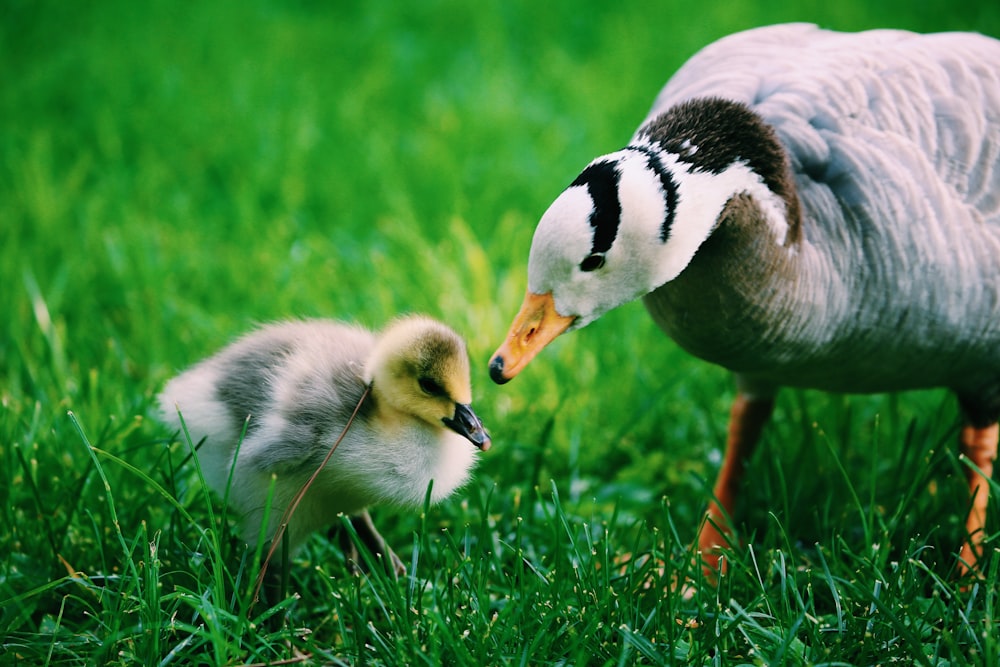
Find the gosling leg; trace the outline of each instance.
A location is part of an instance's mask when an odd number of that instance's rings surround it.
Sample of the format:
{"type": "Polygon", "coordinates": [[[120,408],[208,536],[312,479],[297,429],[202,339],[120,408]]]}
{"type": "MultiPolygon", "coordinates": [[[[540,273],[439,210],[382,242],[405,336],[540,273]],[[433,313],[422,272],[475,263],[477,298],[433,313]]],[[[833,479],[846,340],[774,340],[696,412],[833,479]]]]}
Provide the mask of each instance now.
{"type": "MultiPolygon", "coordinates": [[[[406,570],[405,566],[377,530],[368,511],[364,510],[360,513],[349,518],[351,524],[358,536],[360,541],[378,560],[380,556],[389,567],[389,572],[396,576],[404,574],[406,570]]],[[[359,553],[348,532],[341,530],[340,535],[340,545],[349,563],[354,567],[363,563],[359,553]]]]}

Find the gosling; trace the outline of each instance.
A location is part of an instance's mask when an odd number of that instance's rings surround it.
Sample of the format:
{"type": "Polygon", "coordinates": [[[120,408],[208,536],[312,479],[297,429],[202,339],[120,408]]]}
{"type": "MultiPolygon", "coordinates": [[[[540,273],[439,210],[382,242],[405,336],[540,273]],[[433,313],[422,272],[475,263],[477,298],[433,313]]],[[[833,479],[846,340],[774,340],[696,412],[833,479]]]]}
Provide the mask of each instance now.
{"type": "MultiPolygon", "coordinates": [[[[262,530],[271,541],[289,504],[322,463],[343,432],[343,438],[287,522],[288,555],[293,555],[313,532],[335,523],[340,514],[349,515],[362,543],[375,555],[384,557],[397,573],[404,567],[374,527],[366,508],[377,505],[420,507],[430,489],[430,501],[441,501],[466,482],[476,459],[476,451],[490,448],[491,438],[472,409],[468,354],[463,339],[447,326],[421,315],[396,320],[379,335],[360,327],[326,320],[306,320],[269,325],[249,334],[169,381],[158,400],[164,422],[179,430],[185,427],[193,443],[201,443],[196,452],[205,481],[240,518],[240,535],[248,544],[256,544],[262,530]],[[352,424],[344,430],[356,409],[352,424]]],[[[358,556],[351,543],[344,542],[347,558],[358,556]]]]}

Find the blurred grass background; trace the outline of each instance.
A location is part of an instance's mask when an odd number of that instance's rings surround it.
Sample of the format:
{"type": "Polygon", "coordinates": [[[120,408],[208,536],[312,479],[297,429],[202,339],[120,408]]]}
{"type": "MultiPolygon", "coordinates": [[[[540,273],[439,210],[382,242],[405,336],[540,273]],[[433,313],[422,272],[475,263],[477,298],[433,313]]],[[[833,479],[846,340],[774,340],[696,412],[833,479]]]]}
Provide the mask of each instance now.
{"type": "MultiPolygon", "coordinates": [[[[542,210],[592,157],[618,148],[630,136],[665,80],[696,50],[724,34],[759,25],[800,19],[843,31],[890,26],[920,31],[971,30],[1000,36],[1000,5],[994,0],[959,2],[651,2],[385,2],[255,1],[66,3],[1,0],[0,5],[0,313],[0,601],[7,599],[2,628],[29,638],[65,615],[76,631],[102,634],[80,604],[67,607],[58,582],[74,571],[110,578],[123,567],[105,546],[116,528],[104,511],[107,495],[68,411],[72,411],[92,443],[146,472],[146,480],[119,466],[108,467],[121,530],[134,538],[177,524],[176,506],[164,501],[147,481],[169,479],[176,490],[189,489],[191,472],[173,468],[177,445],[151,412],[152,399],[168,378],[260,321],[316,316],[350,319],[376,328],[402,312],[424,312],[447,321],[469,338],[477,410],[496,438],[471,487],[425,519],[447,527],[474,522],[485,494],[501,522],[514,520],[523,497],[547,496],[555,485],[565,512],[584,521],[619,515],[638,526],[661,520],[666,497],[682,543],[692,538],[718,462],[732,390],[727,373],[682,354],[654,328],[639,303],[631,304],[551,346],[515,382],[501,388],[489,383],[485,365],[521,301],[530,236],[542,210]]],[[[844,397],[786,391],[751,473],[746,523],[750,537],[773,547],[864,542],[859,512],[884,520],[898,550],[917,534],[929,544],[927,567],[945,574],[961,533],[965,503],[954,443],[956,413],[953,400],[940,391],[889,397],[844,397]]],[[[375,514],[389,540],[406,545],[422,519],[384,510],[375,514]]],[[[178,536],[170,576],[196,580],[178,536]]],[[[550,544],[530,545],[544,559],[550,544]]]]}

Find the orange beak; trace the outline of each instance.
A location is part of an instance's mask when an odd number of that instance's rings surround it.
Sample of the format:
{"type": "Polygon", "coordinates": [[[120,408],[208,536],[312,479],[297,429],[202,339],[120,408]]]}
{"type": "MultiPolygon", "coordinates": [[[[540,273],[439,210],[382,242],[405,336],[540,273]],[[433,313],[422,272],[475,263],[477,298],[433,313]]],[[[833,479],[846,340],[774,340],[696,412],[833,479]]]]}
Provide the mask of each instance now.
{"type": "Polygon", "coordinates": [[[498,384],[504,384],[517,375],[545,346],[562,333],[575,321],[576,317],[560,315],[556,310],[551,292],[543,294],[535,294],[528,291],[520,310],[515,318],[505,341],[494,355],[489,365],[491,378],[498,384]]]}

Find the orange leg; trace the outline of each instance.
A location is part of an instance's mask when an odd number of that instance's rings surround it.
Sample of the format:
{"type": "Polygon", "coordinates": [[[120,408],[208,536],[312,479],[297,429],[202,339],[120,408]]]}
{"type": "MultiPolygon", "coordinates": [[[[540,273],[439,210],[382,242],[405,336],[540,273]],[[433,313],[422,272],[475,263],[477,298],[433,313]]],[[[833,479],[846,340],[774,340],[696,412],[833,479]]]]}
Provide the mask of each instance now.
{"type": "MultiPolygon", "coordinates": [[[[967,467],[966,472],[972,503],[966,523],[967,536],[960,553],[959,574],[964,575],[971,571],[978,573],[977,565],[982,553],[982,547],[989,496],[989,485],[976,470],[967,467]]],[[[961,431],[960,438],[961,452],[969,458],[974,465],[978,467],[987,478],[991,478],[993,473],[993,463],[997,456],[998,436],[1000,436],[1000,426],[993,424],[983,428],[964,426],[961,431]]]]}
{"type": "Polygon", "coordinates": [[[728,520],[734,512],[748,462],[772,413],[774,405],[774,398],[754,398],[739,394],[731,409],[726,450],[723,461],[714,489],[714,500],[709,503],[706,520],[699,535],[698,545],[705,567],[718,572],[720,556],[719,548],[728,544],[732,530],[728,520]]]}

